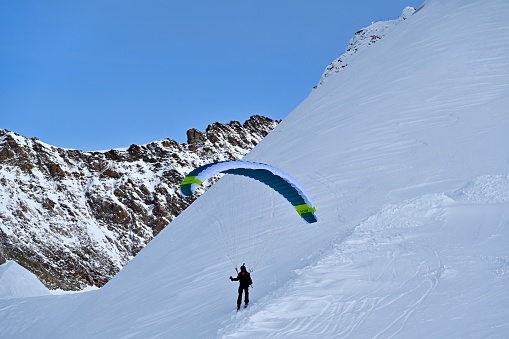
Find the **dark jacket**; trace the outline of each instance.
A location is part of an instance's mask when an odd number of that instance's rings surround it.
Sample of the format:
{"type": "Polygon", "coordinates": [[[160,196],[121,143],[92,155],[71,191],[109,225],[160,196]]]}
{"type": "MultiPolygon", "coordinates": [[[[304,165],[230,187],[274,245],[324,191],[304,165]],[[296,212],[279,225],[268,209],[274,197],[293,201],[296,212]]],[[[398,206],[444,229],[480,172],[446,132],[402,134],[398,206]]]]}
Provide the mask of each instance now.
{"type": "Polygon", "coordinates": [[[248,288],[253,283],[251,277],[250,278],[250,273],[245,270],[240,269],[242,270],[239,272],[237,277],[235,278],[230,277],[231,280],[234,281],[239,281],[239,286],[243,288],[248,288]]]}

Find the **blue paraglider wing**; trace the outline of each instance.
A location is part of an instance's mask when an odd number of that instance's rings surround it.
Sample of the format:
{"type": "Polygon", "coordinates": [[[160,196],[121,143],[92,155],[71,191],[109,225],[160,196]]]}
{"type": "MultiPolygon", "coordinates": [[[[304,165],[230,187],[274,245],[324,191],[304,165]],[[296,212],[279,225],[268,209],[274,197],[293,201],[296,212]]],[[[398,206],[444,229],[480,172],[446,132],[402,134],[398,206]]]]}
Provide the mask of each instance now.
{"type": "Polygon", "coordinates": [[[199,186],[215,174],[223,173],[243,176],[251,178],[261,182],[267,185],[279,193],[294,206],[298,214],[308,223],[313,223],[317,221],[316,210],[313,206],[309,197],[299,183],[288,174],[270,165],[259,163],[243,161],[225,161],[205,165],[195,169],[188,174],[181,183],[181,193],[185,196],[189,196],[193,194],[199,186]]]}

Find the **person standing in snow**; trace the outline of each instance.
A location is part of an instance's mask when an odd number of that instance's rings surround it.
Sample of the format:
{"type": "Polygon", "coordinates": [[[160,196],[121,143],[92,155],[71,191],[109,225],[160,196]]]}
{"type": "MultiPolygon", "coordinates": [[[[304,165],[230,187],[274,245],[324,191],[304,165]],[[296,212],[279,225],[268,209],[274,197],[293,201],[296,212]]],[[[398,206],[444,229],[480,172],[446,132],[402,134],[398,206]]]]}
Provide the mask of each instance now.
{"type": "Polygon", "coordinates": [[[242,300],[242,295],[244,291],[244,298],[245,306],[246,308],[249,302],[249,288],[252,284],[252,280],[250,276],[250,274],[246,269],[245,264],[244,264],[240,267],[240,271],[237,276],[238,277],[234,278],[231,276],[229,277],[231,281],[239,281],[238,295],[237,304],[237,311],[238,309],[239,311],[242,300]]]}

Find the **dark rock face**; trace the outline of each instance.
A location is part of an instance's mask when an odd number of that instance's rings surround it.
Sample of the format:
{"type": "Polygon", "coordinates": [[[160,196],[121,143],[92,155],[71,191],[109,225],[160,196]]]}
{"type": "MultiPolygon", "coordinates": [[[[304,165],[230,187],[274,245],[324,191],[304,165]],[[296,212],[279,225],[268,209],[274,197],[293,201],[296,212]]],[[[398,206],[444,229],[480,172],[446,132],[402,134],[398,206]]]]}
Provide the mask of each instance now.
{"type": "Polygon", "coordinates": [[[9,258],[14,260],[37,275],[51,289],[78,290],[90,285],[102,286],[178,215],[194,201],[195,197],[182,198],[178,192],[180,182],[189,171],[202,164],[224,160],[239,160],[263,139],[280,122],[259,116],[253,116],[243,124],[233,121],[227,124],[213,123],[203,132],[193,129],[187,132],[188,144],[179,144],[170,138],[144,145],[132,145],[124,150],[112,150],[104,152],[86,152],[58,148],[45,144],[34,138],[28,139],[9,131],[0,130],[0,264],[9,258]]]}

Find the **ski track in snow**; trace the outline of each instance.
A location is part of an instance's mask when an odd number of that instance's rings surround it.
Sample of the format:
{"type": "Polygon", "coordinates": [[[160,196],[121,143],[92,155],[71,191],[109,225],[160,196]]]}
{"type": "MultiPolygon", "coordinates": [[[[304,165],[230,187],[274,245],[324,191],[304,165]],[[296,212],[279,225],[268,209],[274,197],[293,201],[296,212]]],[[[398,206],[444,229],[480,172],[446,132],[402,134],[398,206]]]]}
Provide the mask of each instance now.
{"type": "MultiPolygon", "coordinates": [[[[267,338],[314,338],[325,337],[346,338],[350,337],[381,338],[394,338],[401,334],[406,325],[431,294],[436,293],[443,277],[454,271],[454,263],[448,259],[444,262],[440,253],[450,248],[450,243],[430,239],[429,235],[446,228],[450,222],[447,216],[452,206],[461,206],[466,201],[477,204],[509,205],[507,195],[508,176],[495,175],[476,178],[460,189],[450,194],[440,194],[428,195],[385,206],[379,213],[370,217],[355,228],[351,234],[341,241],[326,255],[316,263],[294,273],[296,277],[276,292],[264,298],[224,323],[217,335],[224,338],[262,337],[267,338]],[[384,325],[370,323],[374,319],[385,319],[384,325]],[[453,200],[449,196],[458,198],[453,200]]],[[[477,256],[492,267],[492,273],[499,276],[507,276],[509,272],[509,257],[477,256]]],[[[509,231],[508,215],[492,228],[493,233],[488,238],[500,237],[509,231]]],[[[480,234],[474,234],[478,241],[486,241],[480,234]]]]}
{"type": "MultiPolygon", "coordinates": [[[[419,306],[430,292],[436,288],[443,268],[437,253],[424,246],[417,246],[409,249],[401,248],[404,238],[393,231],[389,233],[385,230],[373,231],[369,229],[370,220],[357,227],[353,233],[317,264],[296,272],[298,276],[287,286],[283,288],[284,294],[276,298],[271,296],[261,310],[257,312],[257,307],[251,307],[247,317],[242,314],[242,327],[230,329],[226,325],[224,337],[248,337],[254,334],[248,330],[252,327],[258,335],[261,327],[266,329],[267,338],[288,337],[304,333],[316,336],[336,335],[340,337],[347,337],[357,331],[366,321],[377,313],[383,314],[389,308],[404,306],[402,314],[397,317],[381,332],[372,336],[376,338],[387,332],[395,334],[419,306]],[[402,281],[404,293],[400,295],[391,295],[391,284],[402,281]],[[368,256],[373,263],[367,267],[360,267],[355,263],[368,256]],[[337,293],[345,289],[360,291],[347,297],[337,293]],[[410,271],[406,270],[408,264],[414,264],[416,268],[410,271]],[[409,263],[410,259],[415,259],[415,263],[409,263]],[[413,253],[408,259],[408,253],[413,253]],[[277,332],[272,331],[277,328],[277,332]]],[[[372,218],[383,219],[388,214],[394,216],[395,210],[372,218]]]]}

